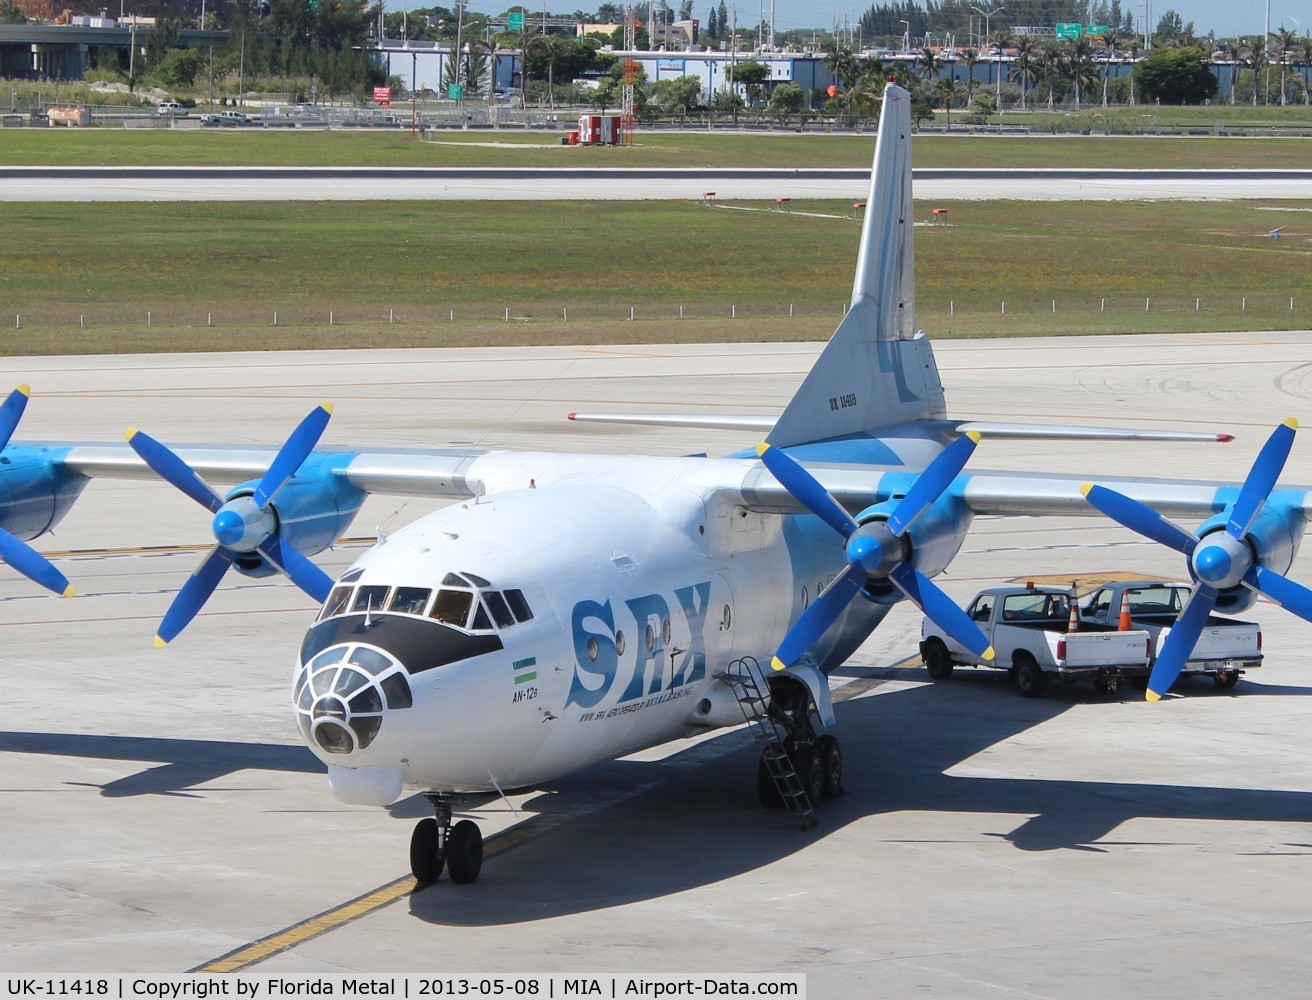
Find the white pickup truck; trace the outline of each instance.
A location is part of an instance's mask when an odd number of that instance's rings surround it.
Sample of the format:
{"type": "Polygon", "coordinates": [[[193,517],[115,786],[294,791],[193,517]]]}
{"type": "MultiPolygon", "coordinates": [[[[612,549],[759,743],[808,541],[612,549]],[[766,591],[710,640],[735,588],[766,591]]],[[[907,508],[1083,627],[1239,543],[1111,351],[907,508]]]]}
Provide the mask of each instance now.
{"type": "MultiPolygon", "coordinates": [[[[1109,583],[1093,593],[1081,611],[1081,621],[1095,625],[1116,627],[1120,619],[1122,604],[1127,602],[1133,628],[1146,630],[1152,638],[1151,659],[1154,663],[1164,641],[1183,609],[1191,590],[1188,585],[1161,581],[1109,583]]],[[[1233,688],[1243,672],[1261,666],[1263,657],[1261,630],[1258,624],[1212,615],[1202,631],[1180,676],[1209,675],[1222,688],[1233,688]]]]}
{"type": "Polygon", "coordinates": [[[956,665],[983,666],[1008,670],[1018,691],[1025,697],[1039,697],[1049,679],[1058,678],[1069,683],[1090,679],[1102,693],[1117,694],[1124,678],[1148,676],[1150,636],[1143,628],[1124,631],[1091,622],[1073,633],[1068,631],[1072,599],[1069,591],[1048,587],[1005,587],[981,591],[966,611],[991,641],[996,655],[992,661],[982,661],[928,619],[922,620],[921,655],[932,678],[942,681],[950,677],[956,665]]]}

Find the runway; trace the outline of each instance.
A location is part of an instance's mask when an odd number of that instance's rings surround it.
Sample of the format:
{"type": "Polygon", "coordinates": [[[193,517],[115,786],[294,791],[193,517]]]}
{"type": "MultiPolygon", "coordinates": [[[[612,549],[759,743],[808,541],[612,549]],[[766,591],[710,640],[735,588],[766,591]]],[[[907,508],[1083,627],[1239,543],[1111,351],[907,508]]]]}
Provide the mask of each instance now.
{"type": "MultiPolygon", "coordinates": [[[[0,619],[7,711],[1,739],[0,968],[8,972],[180,971],[200,968],[332,972],[806,972],[810,998],[909,997],[1300,996],[1312,972],[1312,771],[1307,748],[1310,626],[1264,603],[1247,616],[1264,625],[1266,664],[1228,693],[1200,681],[1158,706],[1059,685],[1039,700],[1021,700],[998,674],[966,671],[935,685],[915,662],[919,616],[900,606],[834,681],[850,793],[826,806],[810,835],[755,805],[755,754],[740,732],[670,746],[574,775],[540,791],[470,805],[491,840],[481,882],[409,893],[405,844],[424,803],[407,798],[388,811],[340,806],[294,732],[289,705],[293,656],[314,609],[287,583],[231,577],[185,635],[160,652],[150,646],[157,619],[208,543],[204,512],[166,486],[95,482],[55,536],[37,542],[79,588],[71,601],[43,596],[0,566],[0,619]]],[[[22,358],[0,360],[4,383],[31,382],[34,394],[18,438],[116,440],[129,423],[167,441],[275,442],[319,399],[336,402],[329,443],[716,454],[752,444],[731,433],[569,424],[569,410],[767,411],[781,407],[806,371],[819,344],[22,358]]],[[[982,443],[971,467],[1239,479],[1278,420],[1311,415],[1310,332],[943,342],[936,350],[952,416],[1228,430],[1239,436],[1233,445],[982,443]]],[[[1100,519],[979,519],[942,584],[958,600],[1006,579],[1180,575],[1177,557],[1100,519]]],[[[335,575],[372,541],[427,509],[399,498],[373,498],[355,524],[352,540],[317,560],[335,575]]],[[[1308,439],[1296,443],[1286,479],[1312,483],[1308,439]]],[[[1312,580],[1306,552],[1291,575],[1312,580]]]]}
{"type": "MultiPolygon", "coordinates": [[[[818,199],[862,199],[868,193],[869,171],[862,169],[670,169],[243,167],[0,167],[0,201],[123,202],[259,200],[620,200],[697,199],[712,191],[719,200],[818,199]]],[[[1258,170],[965,169],[923,168],[914,171],[915,197],[950,200],[1011,199],[1033,200],[1312,199],[1312,170],[1258,170]]]]}

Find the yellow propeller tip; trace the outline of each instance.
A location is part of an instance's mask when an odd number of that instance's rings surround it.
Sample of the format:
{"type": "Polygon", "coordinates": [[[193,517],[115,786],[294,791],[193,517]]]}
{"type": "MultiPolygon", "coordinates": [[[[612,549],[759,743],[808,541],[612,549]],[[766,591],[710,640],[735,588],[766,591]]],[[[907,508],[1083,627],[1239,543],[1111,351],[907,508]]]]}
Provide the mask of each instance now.
{"type": "Polygon", "coordinates": [[[1283,424],[1293,430],[1297,430],[1298,426],[1298,422],[1296,418],[1290,417],[1283,421],[1283,424]]]}
{"type": "Polygon", "coordinates": [[[787,665],[781,661],[778,657],[773,657],[771,663],[772,669],[776,671],[781,671],[785,670],[787,665]]]}
{"type": "Polygon", "coordinates": [[[1094,487],[1094,483],[1082,483],[1079,489],[1082,496],[1086,498],[1094,487]]]}
{"type": "Polygon", "coordinates": [[[136,435],[138,431],[135,427],[130,427],[125,430],[124,435],[126,441],[130,442],[136,435]]]}
{"type": "Polygon", "coordinates": [[[1161,695],[1150,689],[1146,691],[1146,700],[1149,702],[1155,702],[1160,701],[1161,695]]]}
{"type": "Polygon", "coordinates": [[[328,401],[325,401],[320,404],[323,409],[330,415],[334,412],[334,408],[332,403],[328,401]]]}
{"type": "Polygon", "coordinates": [[[167,641],[158,635],[154,636],[154,642],[155,648],[162,648],[167,645],[167,641]]]}
{"type": "Polygon", "coordinates": [[[976,430],[971,430],[966,432],[966,436],[975,444],[979,443],[982,437],[981,433],[976,430]]]}
{"type": "Polygon", "coordinates": [[[993,646],[989,646],[982,655],[983,660],[993,660],[995,657],[995,650],[993,646]]]}
{"type": "Polygon", "coordinates": [[[63,592],[61,596],[66,597],[71,597],[75,596],[75,590],[72,584],[69,584],[63,592]]]}
{"type": "Polygon", "coordinates": [[[761,442],[756,447],[756,452],[758,457],[763,456],[766,451],[771,447],[767,442],[761,442]]]}
{"type": "Polygon", "coordinates": [[[16,391],[26,397],[30,397],[31,393],[30,385],[24,383],[16,386],[16,391]]]}

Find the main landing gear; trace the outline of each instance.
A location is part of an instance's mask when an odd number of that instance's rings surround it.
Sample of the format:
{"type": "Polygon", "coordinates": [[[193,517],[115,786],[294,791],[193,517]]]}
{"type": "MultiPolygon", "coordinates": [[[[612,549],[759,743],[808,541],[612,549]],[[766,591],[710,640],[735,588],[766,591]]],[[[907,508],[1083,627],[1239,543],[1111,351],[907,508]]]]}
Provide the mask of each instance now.
{"type": "Polygon", "coordinates": [[[416,825],[411,836],[410,853],[411,872],[421,887],[438,881],[445,866],[452,883],[465,884],[474,882],[480,874],[483,860],[483,839],[478,826],[470,820],[461,820],[453,825],[451,801],[448,796],[432,793],[426,796],[434,809],[435,817],[422,819],[416,825]]]}
{"type": "Polygon", "coordinates": [[[771,699],[768,714],[776,735],[784,738],[771,740],[764,748],[758,761],[757,778],[758,797],[765,809],[785,806],[808,821],[804,826],[815,825],[814,809],[823,800],[843,795],[843,762],[841,745],[835,736],[817,733],[818,717],[813,707],[809,692],[803,685],[786,682],[771,684],[771,699]],[[792,803],[789,797],[799,791],[805,794],[805,802],[792,803]]]}

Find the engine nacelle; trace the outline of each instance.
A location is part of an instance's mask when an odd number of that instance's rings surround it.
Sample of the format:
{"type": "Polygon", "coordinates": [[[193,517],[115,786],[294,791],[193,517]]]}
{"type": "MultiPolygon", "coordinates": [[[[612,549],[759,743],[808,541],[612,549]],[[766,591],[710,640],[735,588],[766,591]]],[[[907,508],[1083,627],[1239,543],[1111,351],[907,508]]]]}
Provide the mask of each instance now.
{"type": "MultiPolygon", "coordinates": [[[[1250,529],[1244,540],[1252,554],[1254,564],[1282,575],[1287,575],[1297,554],[1307,522],[1300,507],[1285,507],[1269,502],[1250,529]]],[[[1222,590],[1216,609],[1220,614],[1243,614],[1255,604],[1258,595],[1241,585],[1222,590]]],[[[1231,514],[1228,509],[1205,522],[1196,533],[1201,540],[1216,532],[1225,531],[1231,514]]],[[[1198,578],[1190,562],[1189,567],[1191,575],[1196,582],[1198,578]]]]}
{"type": "MultiPolygon", "coordinates": [[[[915,521],[901,539],[905,555],[921,573],[931,578],[945,570],[959,551],[973,517],[965,504],[955,497],[946,495],[941,497],[915,521]]],[[[862,591],[866,596],[877,603],[895,603],[903,598],[901,593],[889,582],[872,583],[862,591]]],[[[862,525],[875,522],[886,522],[897,504],[895,499],[864,509],[855,519],[862,525]]]]}
{"type": "Polygon", "coordinates": [[[20,539],[30,540],[54,528],[69,511],[88,481],[84,478],[72,475],[64,469],[61,461],[67,449],[39,446],[9,445],[0,458],[0,526],[20,539]]]}
{"type": "MultiPolygon", "coordinates": [[[[270,507],[276,522],[276,535],[282,543],[289,544],[307,556],[312,556],[333,544],[345,533],[364,502],[365,494],[351,486],[342,477],[328,473],[306,475],[304,469],[278,491],[270,507]]],[[[262,578],[279,572],[257,551],[241,554],[234,561],[235,568],[246,576],[262,578]]],[[[252,480],[235,488],[225,496],[225,501],[254,494],[260,480],[252,480]]]]}

